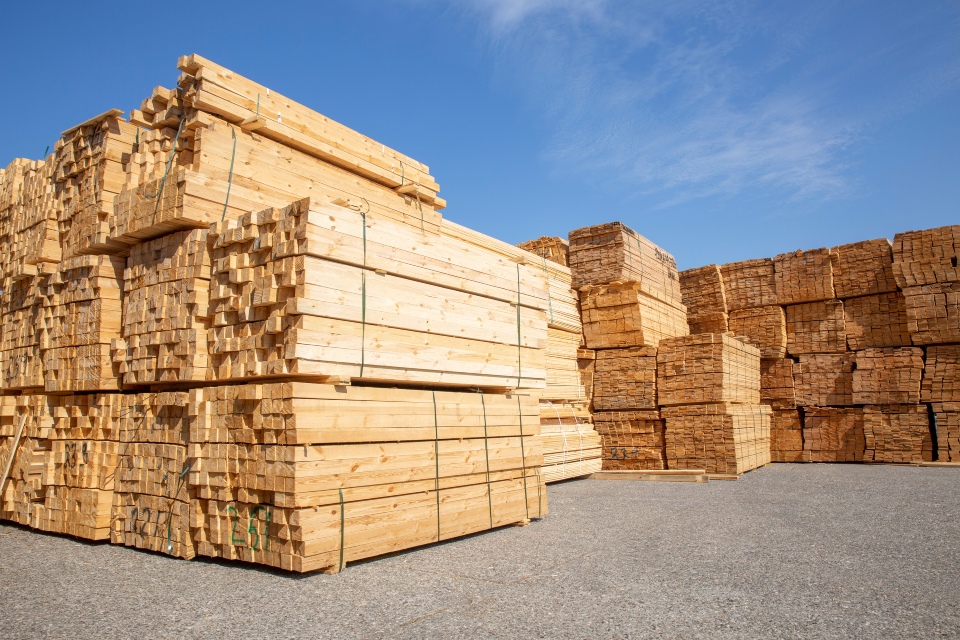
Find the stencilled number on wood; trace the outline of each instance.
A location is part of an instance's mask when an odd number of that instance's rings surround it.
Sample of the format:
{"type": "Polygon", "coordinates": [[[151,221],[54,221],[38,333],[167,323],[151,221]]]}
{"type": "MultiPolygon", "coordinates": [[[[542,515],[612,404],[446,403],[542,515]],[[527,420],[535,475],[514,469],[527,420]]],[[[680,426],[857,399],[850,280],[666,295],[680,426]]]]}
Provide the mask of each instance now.
{"type": "Polygon", "coordinates": [[[615,460],[619,460],[636,459],[640,457],[640,449],[637,447],[630,448],[626,447],[611,447],[611,458],[615,460]]]}
{"type": "Polygon", "coordinates": [[[241,519],[239,512],[234,505],[228,505],[226,511],[232,523],[231,532],[231,543],[235,546],[242,546],[257,550],[269,550],[269,525],[272,515],[271,508],[261,505],[249,508],[246,531],[239,530],[241,519]],[[260,522],[257,517],[263,515],[263,526],[261,531],[259,527],[260,522]]]}

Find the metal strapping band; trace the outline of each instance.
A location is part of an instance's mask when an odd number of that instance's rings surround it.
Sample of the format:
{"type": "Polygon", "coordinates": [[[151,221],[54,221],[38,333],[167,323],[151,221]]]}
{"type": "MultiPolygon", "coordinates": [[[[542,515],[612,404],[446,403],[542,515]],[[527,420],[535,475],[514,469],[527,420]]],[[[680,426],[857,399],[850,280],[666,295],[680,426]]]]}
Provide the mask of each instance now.
{"type": "Polygon", "coordinates": [[[487,418],[485,408],[485,400],[482,391],[477,391],[480,393],[484,424],[484,439],[486,459],[486,480],[488,492],[488,502],[490,522],[490,528],[493,529],[492,504],[492,494],[490,476],[489,449],[487,418]]]}
{"type": "Polygon", "coordinates": [[[344,567],[345,525],[345,504],[344,502],[342,488],[337,489],[339,493],[340,509],[340,538],[339,561],[339,566],[338,571],[342,571],[344,567]]]}

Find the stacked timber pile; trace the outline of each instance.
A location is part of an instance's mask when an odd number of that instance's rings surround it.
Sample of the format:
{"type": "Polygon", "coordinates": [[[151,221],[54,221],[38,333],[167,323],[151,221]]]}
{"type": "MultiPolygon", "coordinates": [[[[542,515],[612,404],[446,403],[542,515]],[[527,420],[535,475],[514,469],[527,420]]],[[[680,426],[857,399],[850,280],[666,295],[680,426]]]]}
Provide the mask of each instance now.
{"type": "Polygon", "coordinates": [[[908,328],[913,344],[926,348],[926,362],[922,384],[922,401],[929,404],[932,416],[932,428],[938,461],[960,462],[960,357],[959,353],[960,334],[960,224],[928,230],[904,232],[895,236],[893,247],[893,271],[898,285],[902,288],[908,328]]]}
{"type": "Polygon", "coordinates": [[[886,404],[864,406],[863,423],[865,439],[865,460],[870,461],[894,463],[905,463],[928,462],[933,460],[934,451],[928,411],[926,406],[915,404],[886,404]]]}
{"type": "Polygon", "coordinates": [[[547,323],[545,388],[541,392],[541,423],[544,459],[543,476],[547,483],[590,474],[601,469],[600,437],[592,425],[591,389],[587,385],[592,383],[592,359],[582,361],[583,332],[579,307],[579,292],[572,288],[573,275],[568,266],[568,242],[561,238],[544,236],[517,246],[541,257],[532,264],[540,267],[547,281],[547,323]]]}
{"type": "Polygon", "coordinates": [[[674,257],[621,223],[615,222],[571,231],[569,255],[574,287],[580,287],[584,343],[593,354],[583,361],[588,368],[592,366],[594,423],[603,441],[604,469],[626,470],[665,469],[663,423],[657,402],[656,353],[660,341],[690,333],[679,276],[674,257]]]}
{"type": "Polygon", "coordinates": [[[758,349],[727,334],[697,334],[662,341],[657,354],[657,391],[661,414],[665,419],[665,439],[667,466],[672,469],[703,469],[711,473],[739,474],[770,463],[770,408],[760,404],[760,354],[758,349]]]}
{"type": "MultiPolygon", "coordinates": [[[[547,387],[571,422],[589,440],[589,399],[581,371],[581,323],[569,269],[442,219],[439,187],[426,166],[199,56],[186,56],[176,88],[156,87],[127,121],[114,109],[64,132],[50,159],[15,162],[0,172],[0,235],[13,250],[2,256],[2,391],[19,397],[0,395],[0,461],[13,472],[0,480],[0,515],[30,526],[188,558],[200,555],[234,558],[300,571],[341,569],[346,562],[539,517],[546,512],[539,395],[547,387]]],[[[582,474],[599,468],[600,438],[592,431],[593,443],[575,451],[582,474]]],[[[572,468],[553,458],[554,471],[571,476],[572,468]]]]}
{"type": "Polygon", "coordinates": [[[770,406],[773,412],[771,418],[771,461],[776,462],[803,462],[802,418],[798,409],[795,370],[798,366],[790,357],[771,360],[761,360],[761,403],[770,406]]]}
{"type": "Polygon", "coordinates": [[[687,320],[691,334],[702,333],[722,333],[728,331],[728,318],[726,298],[722,276],[719,266],[715,265],[701,267],[687,270],[679,273],[682,300],[687,309],[687,320]]]}

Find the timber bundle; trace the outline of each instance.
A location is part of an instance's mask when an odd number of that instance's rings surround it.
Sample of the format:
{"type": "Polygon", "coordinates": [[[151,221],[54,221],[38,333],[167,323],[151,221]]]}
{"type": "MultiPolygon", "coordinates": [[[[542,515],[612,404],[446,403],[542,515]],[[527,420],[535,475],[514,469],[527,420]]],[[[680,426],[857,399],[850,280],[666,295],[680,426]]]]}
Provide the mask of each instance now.
{"type": "MultiPolygon", "coordinates": [[[[427,166],[198,55],[181,57],[175,88],[157,87],[129,117],[114,109],[64,131],[50,156],[38,161],[16,160],[0,172],[0,233],[7,249],[3,254],[0,426],[0,516],[31,527],[190,558],[198,555],[238,559],[298,571],[339,571],[348,562],[540,517],[548,511],[544,481],[575,463],[588,473],[591,463],[577,453],[545,459],[540,432],[541,396],[572,401],[584,395],[577,364],[581,323],[568,272],[532,254],[442,219],[439,186],[427,166]]],[[[558,401],[550,434],[590,440],[589,419],[568,435],[583,411],[558,401]]]]}
{"type": "Polygon", "coordinates": [[[349,562],[539,518],[548,512],[546,484],[606,470],[689,470],[732,477],[775,462],[960,462],[960,225],[898,234],[892,243],[884,239],[680,271],[671,253],[617,221],[513,246],[444,219],[440,187],[427,166],[200,56],[182,56],[175,88],[157,87],[128,117],[116,108],[64,131],[48,158],[15,160],[0,175],[0,435],[0,518],[43,530],[185,557],[222,557],[298,571],[338,572],[349,562]]]}

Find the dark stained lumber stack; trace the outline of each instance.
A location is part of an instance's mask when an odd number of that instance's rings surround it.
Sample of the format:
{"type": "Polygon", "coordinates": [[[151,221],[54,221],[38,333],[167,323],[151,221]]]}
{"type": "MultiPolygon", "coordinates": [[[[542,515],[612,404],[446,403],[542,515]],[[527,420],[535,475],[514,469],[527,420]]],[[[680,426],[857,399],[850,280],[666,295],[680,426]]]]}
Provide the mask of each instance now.
{"type": "Polygon", "coordinates": [[[787,352],[787,328],[785,315],[782,307],[774,305],[737,310],[729,313],[729,329],[733,334],[746,340],[760,349],[761,357],[765,359],[779,359],[785,357],[787,352]]]}
{"type": "Polygon", "coordinates": [[[803,434],[804,460],[808,462],[860,462],[864,460],[865,448],[864,423],[864,410],[860,408],[811,407],[804,410],[803,434]]]}
{"type": "Polygon", "coordinates": [[[665,437],[667,466],[671,469],[704,469],[712,473],[728,473],[739,474],[770,463],[770,408],[760,404],[760,354],[758,349],[725,334],[700,334],[662,341],[657,356],[657,391],[661,414],[665,420],[665,437]]]}
{"type": "Polygon", "coordinates": [[[857,351],[873,347],[903,347],[912,345],[904,295],[897,291],[847,299],[843,300],[844,322],[844,331],[850,350],[857,351]]]}
{"type": "Polygon", "coordinates": [[[725,264],[721,266],[725,297],[728,311],[773,305],[778,304],[775,273],[773,260],[769,258],[762,258],[725,264]]]}
{"type": "Polygon", "coordinates": [[[778,255],[773,259],[777,294],[777,303],[783,306],[834,299],[836,297],[833,281],[833,265],[836,255],[829,249],[823,248],[778,255]]]}
{"type": "Polygon", "coordinates": [[[893,249],[895,277],[904,294],[909,327],[915,345],[928,345],[960,342],[960,258],[960,224],[932,229],[900,233],[895,236],[893,249]]]}
{"type": "Polygon", "coordinates": [[[656,410],[658,406],[657,399],[657,349],[650,347],[634,347],[632,348],[601,350],[597,352],[595,373],[596,379],[593,395],[593,407],[597,411],[656,410]]]}
{"type": "Polygon", "coordinates": [[[770,405],[774,409],[789,409],[796,408],[797,402],[795,379],[795,371],[797,364],[794,360],[787,358],[775,360],[763,359],[760,366],[761,403],[770,405]]]}
{"type": "Polygon", "coordinates": [[[883,349],[867,349],[857,353],[855,370],[853,374],[852,399],[854,404],[892,404],[915,405],[920,402],[920,386],[924,367],[923,350],[919,348],[883,349]]]}
{"type": "Polygon", "coordinates": [[[639,346],[657,346],[662,339],[686,335],[689,331],[685,313],[682,309],[655,299],[642,293],[638,285],[631,283],[609,285],[584,288],[581,292],[581,304],[585,345],[591,349],[603,349],[639,346]]]}
{"type": "Polygon", "coordinates": [[[728,320],[726,299],[720,267],[715,264],[687,270],[679,273],[682,300],[687,309],[687,319],[691,334],[702,333],[722,333],[728,331],[728,320]]]}
{"type": "Polygon", "coordinates": [[[787,352],[794,356],[824,353],[843,353],[847,351],[847,343],[843,302],[838,299],[786,306],[787,352]]]}
{"type": "Polygon", "coordinates": [[[769,406],[774,410],[771,419],[771,461],[776,462],[801,462],[803,449],[802,424],[802,417],[797,407],[797,403],[794,370],[798,365],[791,359],[786,358],[777,360],[761,360],[761,403],[769,406]]]}
{"type": "Polygon", "coordinates": [[[804,462],[804,452],[803,423],[799,409],[793,408],[791,409],[774,409],[772,413],[770,430],[771,462],[804,462]]]}
{"type": "Polygon", "coordinates": [[[929,403],[935,420],[935,431],[937,440],[938,460],[960,462],[960,345],[940,345],[927,347],[926,359],[921,389],[921,401],[929,403]]]}
{"type": "Polygon", "coordinates": [[[881,238],[842,245],[831,249],[835,259],[833,265],[833,281],[837,298],[844,299],[898,292],[898,287],[894,276],[892,244],[887,238],[881,238]]]}
{"type": "Polygon", "coordinates": [[[912,404],[887,404],[864,406],[865,461],[895,463],[905,463],[928,462],[933,460],[933,443],[927,406],[912,404]]]}
{"type": "Polygon", "coordinates": [[[843,354],[813,354],[800,356],[794,368],[794,372],[796,399],[798,406],[807,408],[820,407],[840,407],[853,405],[853,377],[856,366],[856,354],[847,353],[843,354]]]}
{"type": "Polygon", "coordinates": [[[664,422],[657,410],[633,410],[631,411],[597,411],[594,415],[594,425],[603,442],[603,470],[666,470],[666,461],[664,431],[664,422]]]}
{"type": "Polygon", "coordinates": [[[565,267],[569,267],[569,242],[561,237],[542,236],[542,237],[518,244],[518,247],[552,262],[565,267]]]}

